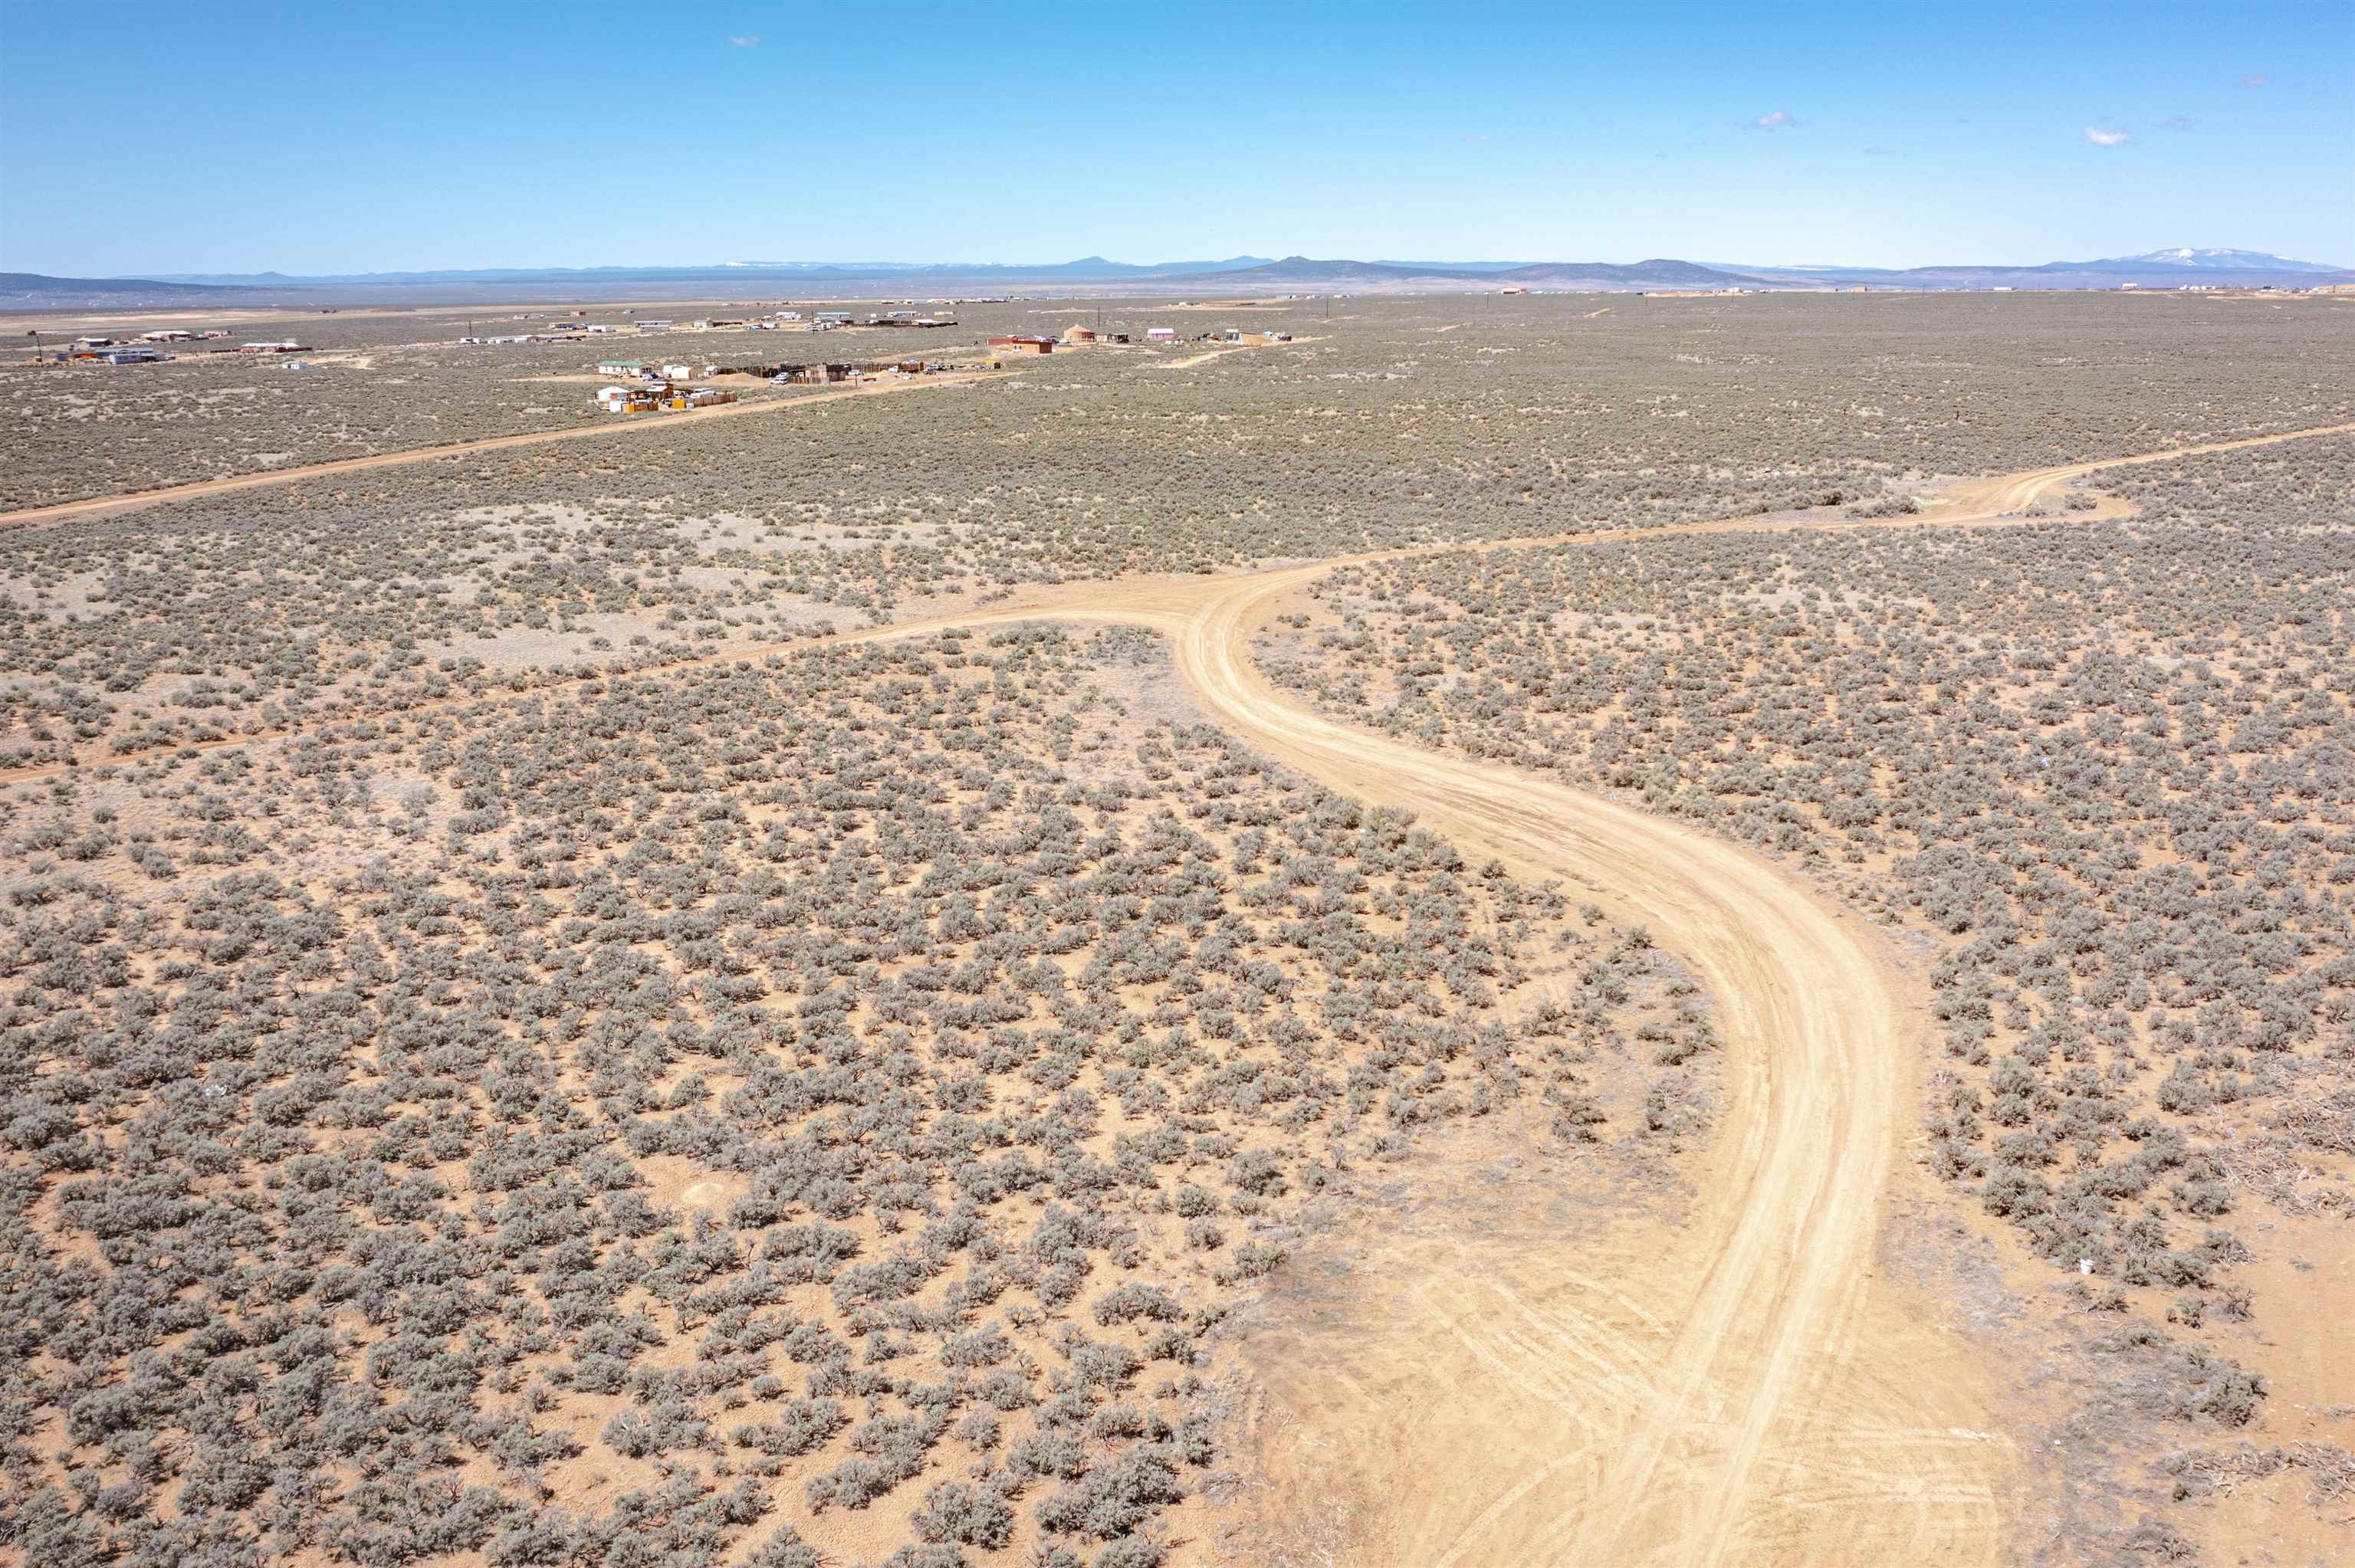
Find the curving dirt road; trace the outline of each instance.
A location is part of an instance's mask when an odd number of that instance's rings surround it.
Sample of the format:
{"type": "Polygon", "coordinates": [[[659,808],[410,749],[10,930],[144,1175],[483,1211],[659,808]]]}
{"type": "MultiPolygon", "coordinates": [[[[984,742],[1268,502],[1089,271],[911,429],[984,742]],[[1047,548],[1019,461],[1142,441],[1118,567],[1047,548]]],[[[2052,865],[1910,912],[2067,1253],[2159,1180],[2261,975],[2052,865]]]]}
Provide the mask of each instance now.
{"type": "Polygon", "coordinates": [[[2234,439],[2117,458],[2097,460],[2025,471],[1955,486],[1939,498],[1941,503],[1953,506],[1958,514],[2001,514],[2030,506],[2056,486],[2110,468],[2129,467],[2275,444],[2283,441],[2355,432],[2355,424],[2342,424],[2270,435],[2234,439]]]}
{"type": "MultiPolygon", "coordinates": [[[[1718,1564],[1778,1531],[1765,1460],[1775,1448],[1813,1446],[1806,1425],[1834,1373],[1847,1375],[1877,1353],[1855,1334],[1879,1226],[1880,1203],[1911,1101],[1896,1002],[1883,969],[1836,916],[1751,854],[1668,821],[1518,771],[1437,754],[1327,720],[1273,687],[1251,662],[1250,639],[1282,598],[1323,567],[1214,585],[1182,609],[1079,611],[1073,619],[1141,621],[1174,637],[1179,666],[1209,715],[1272,758],[1350,797],[1405,808],[1473,857],[1497,856],[1518,877],[1580,886],[1620,920],[1638,923],[1702,978],[1719,1005],[1729,1095],[1700,1211],[1675,1247],[1701,1265],[1698,1283],[1647,1348],[1610,1347],[1604,1336],[1570,1324],[1566,1338],[1596,1352],[1596,1372],[1557,1368],[1559,1399],[1582,1404],[1583,1482],[1570,1496],[1540,1483],[1514,1491],[1510,1465],[1490,1450],[1412,1455],[1424,1484],[1448,1474],[1454,1505],[1423,1510],[1408,1529],[1358,1542],[1359,1552],[1403,1563],[1718,1564]]],[[[1938,1507],[1915,1507],[1891,1479],[1887,1518],[1842,1520],[1848,1540],[1947,1564],[1994,1560],[1991,1478],[1947,1474],[1938,1507]]],[[[1883,1400],[1876,1406],[1900,1465],[1910,1447],[1900,1436],[1936,1426],[1883,1400]]],[[[1457,1389],[1475,1409],[1513,1389],[1457,1389]]],[[[1539,1467],[1540,1479],[1565,1479],[1557,1453],[1539,1467]]]]}
{"type": "Polygon", "coordinates": [[[829,391],[647,416],[613,418],[611,422],[417,448],[56,503],[0,513],[0,528],[27,525],[330,476],[468,456],[477,453],[610,436],[647,429],[677,429],[683,425],[762,414],[922,387],[972,384],[979,380],[1002,378],[1003,372],[961,372],[899,381],[853,386],[829,391]]]}
{"type": "MultiPolygon", "coordinates": [[[[1361,1479],[1349,1561],[1421,1564],[1628,1564],[1994,1563],[2001,1552],[1998,1493],[2009,1447],[1986,1433],[1981,1386],[1911,1302],[1873,1278],[1882,1206],[1911,1114],[1915,1044],[1900,982],[1842,916],[1752,854],[1678,825],[1504,767],[1440,754],[1325,719],[1274,687],[1252,662],[1251,638],[1284,599],[1343,563],[1330,560],[1240,577],[1063,586],[1022,604],[885,627],[829,641],[857,642],[1038,618],[1146,626],[1171,638],[1180,670],[1209,714],[1269,757],[1349,797],[1412,810],[1421,823],[1530,882],[1559,879],[1653,938],[1702,978],[1718,1006],[1727,1097],[1691,1215],[1602,1286],[1599,1266],[1562,1247],[1465,1253],[1403,1276],[1393,1334],[1351,1350],[1289,1395],[1345,1436],[1301,1478],[1310,1489],[1352,1473],[1361,1479]]],[[[2002,477],[1960,488],[1932,526],[1986,521],[2098,468],[2355,429],[2343,426],[2002,477]]],[[[1669,528],[1569,536],[1563,546],[1695,530],[1669,528]]]]}

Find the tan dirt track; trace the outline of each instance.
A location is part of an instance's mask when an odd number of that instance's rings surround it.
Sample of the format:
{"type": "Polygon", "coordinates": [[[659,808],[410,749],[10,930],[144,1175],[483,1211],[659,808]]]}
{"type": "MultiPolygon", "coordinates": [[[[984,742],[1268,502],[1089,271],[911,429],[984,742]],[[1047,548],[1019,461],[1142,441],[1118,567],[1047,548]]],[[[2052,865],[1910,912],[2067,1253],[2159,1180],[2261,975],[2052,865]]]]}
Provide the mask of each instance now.
{"type": "MultiPolygon", "coordinates": [[[[2296,430],[2092,461],[1964,482],[1921,502],[1934,510],[1912,518],[1768,521],[1749,517],[1367,552],[1241,577],[1178,579],[1196,593],[1221,590],[1237,583],[1278,580],[1296,588],[1334,568],[1428,554],[1608,544],[1700,534],[1848,531],[1897,527],[1985,525],[2022,519],[2010,515],[2063,482],[2103,470],[2355,431],[2355,423],[2296,430]]],[[[1162,587],[1151,579],[1076,581],[1035,593],[1017,606],[913,619],[858,631],[764,644],[636,668],[628,676],[647,676],[769,657],[808,649],[919,634],[956,626],[1061,616],[1082,608],[1130,602],[1162,587]]],[[[311,728],[466,706],[484,702],[558,693],[619,677],[600,672],[538,683],[523,692],[464,694],[380,710],[346,712],[311,726],[278,726],[93,758],[90,766],[127,763],[166,752],[207,752],[293,737],[311,728]]],[[[137,492],[0,515],[0,524],[152,504],[197,493],[317,475],[322,469],[287,471],[170,490],[137,492]]],[[[832,392],[775,404],[736,405],[666,417],[677,421],[805,404],[851,395],[832,392]]],[[[54,777],[80,765],[79,761],[0,768],[0,784],[54,777]]],[[[640,422],[504,439],[485,445],[512,445],[646,426],[640,422]]],[[[362,466],[427,459],[476,448],[442,448],[352,461],[362,466]]],[[[944,377],[858,390],[867,393],[964,378],[944,377]]],[[[2088,522],[2117,512],[2107,508],[2077,518],[2088,522]]]]}
{"type": "MultiPolygon", "coordinates": [[[[966,625],[1043,619],[1141,625],[1167,635],[1202,708],[1268,756],[1358,800],[1406,808],[1475,858],[1493,855],[1525,880],[1558,878],[1653,938],[1701,978],[1717,1004],[1727,1096],[1686,1223],[1651,1234],[1600,1284],[1598,1264],[1567,1247],[1518,1249],[1511,1276],[1431,1269],[1402,1283],[1431,1321],[1275,1382],[1274,1398],[1336,1434],[1314,1460],[1287,1467],[1303,1498],[1353,1481],[1348,1562],[1444,1565],[1982,1564],[2000,1560],[2009,1444],[1988,1435],[1984,1378],[1920,1303],[1874,1276],[1883,1201],[1895,1177],[1921,1051],[1907,984],[1845,919],[1758,857],[1675,823],[1507,768],[1435,753],[1323,718],[1274,687],[1252,663],[1251,638],[1284,599],[1342,563],[1327,561],[1229,578],[1068,585],[1028,603],[875,629],[830,641],[868,641],[966,625]]],[[[1927,524],[1980,523],[2106,464],[2090,462],[1977,482],[1927,524]]],[[[2185,450],[2206,452],[2355,429],[2342,426],[2185,450]]],[[[1694,530],[1669,528],[1565,537],[1561,546],[1694,530]]],[[[1750,520],[1704,527],[1787,529],[1750,520]]]]}
{"type": "Polygon", "coordinates": [[[269,471],[0,513],[0,527],[21,526],[342,474],[470,456],[476,453],[611,436],[645,429],[676,429],[684,425],[716,419],[745,417],[911,389],[1003,379],[1005,372],[960,372],[842,388],[801,396],[720,405],[715,408],[611,418],[611,422],[444,444],[269,471]]]}

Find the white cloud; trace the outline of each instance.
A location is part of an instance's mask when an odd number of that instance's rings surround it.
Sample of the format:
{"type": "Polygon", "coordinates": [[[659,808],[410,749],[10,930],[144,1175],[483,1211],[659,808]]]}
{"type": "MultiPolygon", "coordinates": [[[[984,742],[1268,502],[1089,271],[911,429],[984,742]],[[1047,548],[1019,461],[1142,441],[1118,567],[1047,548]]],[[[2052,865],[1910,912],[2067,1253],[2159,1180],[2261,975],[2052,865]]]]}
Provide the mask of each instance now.
{"type": "Polygon", "coordinates": [[[2253,73],[2238,78],[2238,85],[2244,89],[2260,89],[2270,85],[2273,79],[2269,74],[2260,73],[2253,73]]]}
{"type": "Polygon", "coordinates": [[[2095,145],[2107,148],[2121,146],[2132,142],[2133,136],[2126,131],[2089,126],[2083,132],[2086,141],[2095,145]]]}
{"type": "Polygon", "coordinates": [[[760,41],[758,36],[730,36],[728,40],[730,47],[738,48],[750,48],[757,47],[760,41]]]}
{"type": "Polygon", "coordinates": [[[1753,129],[1772,131],[1794,126],[1798,122],[1787,110],[1779,109],[1756,117],[1751,123],[1753,129]]]}

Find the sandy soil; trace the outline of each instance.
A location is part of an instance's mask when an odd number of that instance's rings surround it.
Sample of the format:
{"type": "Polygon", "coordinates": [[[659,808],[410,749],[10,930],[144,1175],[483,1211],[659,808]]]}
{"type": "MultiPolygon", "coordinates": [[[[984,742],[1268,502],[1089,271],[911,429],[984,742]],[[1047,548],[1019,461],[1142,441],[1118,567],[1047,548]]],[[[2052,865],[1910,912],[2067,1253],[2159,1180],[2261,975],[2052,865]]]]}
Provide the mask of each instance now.
{"type": "MultiPolygon", "coordinates": [[[[1326,1360],[1267,1368],[1264,1382],[1289,1444],[1262,1449],[1260,1472],[1303,1513],[1339,1514],[1341,1561],[1408,1564],[1975,1564],[2004,1558],[2003,1498],[2019,1457],[1997,1427],[1988,1374],[1943,1327],[1945,1309],[1880,1268],[1881,1228],[1917,1097],[1913,1071],[1931,1054],[1917,992],[1874,934],[1758,857],[1670,821],[1507,768],[1443,755],[1322,718],[1274,686],[1251,662],[1251,638],[1298,592],[1342,563],[1329,560],[1234,577],[1063,585],[1022,604],[902,623],[834,640],[856,643],[967,624],[1039,619],[1143,626],[1170,638],[1180,672],[1205,713],[1273,758],[1367,802],[1404,807],[1477,860],[1494,855],[1518,878],[1558,881],[1653,938],[1700,977],[1718,1003],[1726,1101],[1686,1221],[1596,1251],[1548,1244],[1542,1227],[1401,1249],[1359,1306],[1361,1332],[1328,1336],[1326,1360]]],[[[2008,475],[1957,486],[1920,526],[1988,522],[2096,469],[2350,430],[2341,426],[2008,475]]],[[[1564,546],[1691,528],[1568,536],[1564,546]]],[[[1747,518],[1704,528],[1787,528],[1747,518]]]]}

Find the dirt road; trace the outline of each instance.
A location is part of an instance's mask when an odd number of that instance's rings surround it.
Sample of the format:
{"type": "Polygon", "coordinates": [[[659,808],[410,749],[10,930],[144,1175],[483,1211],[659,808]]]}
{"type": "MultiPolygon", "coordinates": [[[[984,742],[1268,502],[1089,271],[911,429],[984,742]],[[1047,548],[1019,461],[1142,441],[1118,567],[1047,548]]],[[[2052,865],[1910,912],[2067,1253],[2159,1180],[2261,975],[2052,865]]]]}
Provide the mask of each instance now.
{"type": "MultiPolygon", "coordinates": [[[[1171,638],[1180,670],[1208,713],[1266,755],[1359,800],[1407,808],[1476,860],[1494,855],[1524,880],[1557,879],[1653,938],[1702,978],[1717,1005],[1727,1095],[1689,1218],[1604,1266],[1566,1247],[1457,1248],[1408,1260],[1364,1307],[1369,1326],[1273,1393],[1317,1433],[1315,1458],[1294,1466],[1304,1497],[1349,1487],[1349,1561],[1444,1568],[1482,1565],[1991,1564],[2002,1555],[1999,1491],[2013,1457],[1987,1415],[1984,1377],[1938,1330],[1935,1311],[1876,1276],[1876,1245],[1926,1038],[1897,977],[1859,927],[1757,857],[1675,823],[1503,767],[1439,754],[1323,718],[1273,685],[1252,662],[1252,636],[1291,596],[1343,563],[1327,561],[1242,577],[1063,585],[1020,603],[829,639],[858,643],[969,625],[1045,619],[1146,626],[1171,638]]],[[[2099,468],[2355,429],[2341,426],[2018,474],[1955,488],[1952,503],[1913,525],[1984,522],[2099,468]]],[[[1695,530],[1669,528],[1569,536],[1561,546],[1695,530]]],[[[1710,527],[1789,528],[1750,519],[1710,527]]]]}
{"type": "Polygon", "coordinates": [[[609,422],[370,455],[0,513],[0,527],[27,525],[365,471],[413,464],[561,441],[621,436],[650,429],[675,429],[698,422],[773,413],[851,398],[1001,378],[1004,373],[965,372],[857,386],[802,396],[721,405],[716,408],[632,417],[609,417],[609,422]]]}
{"type": "MultiPolygon", "coordinates": [[[[1620,1290],[1670,1295],[1700,1265],[1684,1302],[1662,1299],[1654,1342],[1582,1364],[1573,1353],[1548,1358],[1589,1435],[1582,1458],[1565,1474],[1559,1452],[1512,1462],[1512,1436],[1456,1454],[1414,1453],[1414,1508],[1368,1522],[1360,1550],[1401,1563],[1713,1563],[1756,1555],[1747,1546],[1788,1532],[1767,1474],[1785,1479],[1823,1437],[1820,1419],[1829,1386],[1879,1353],[1859,1331],[1887,1180],[1911,1097],[1892,989],[1875,958],[1831,912],[1750,854],[1666,821],[1508,768],[1429,752],[1332,722],[1276,690],[1251,662],[1251,635],[1295,584],[1286,573],[1223,587],[1168,630],[1183,670],[1205,707],[1257,748],[1331,788],[1361,800],[1405,807],[1471,857],[1497,856],[1519,878],[1560,880],[1602,904],[1616,919],[1646,926],[1660,946],[1698,972],[1719,1004],[1729,1100],[1695,1217],[1659,1267],[1670,1291],[1646,1290],[1647,1281],[1614,1278],[1620,1290]]],[[[1875,1414],[1886,1436],[1891,1504],[1858,1498],[1838,1521],[1838,1537],[1890,1561],[1993,1562],[1994,1489],[1990,1475],[1966,1473],[1950,1446],[1922,1446],[1944,1425],[1928,1415],[1934,1401],[1882,1401],[1875,1414]],[[1908,1500],[1901,1477],[1935,1467],[1934,1506],[1908,1500]]],[[[1812,1533],[1808,1562],[1857,1561],[1812,1533]]],[[[1603,1337],[1568,1331],[1568,1351],[1600,1349],[1603,1337]]],[[[1487,1390],[1459,1387],[1455,1397],[1480,1406],[1487,1390]]]]}
{"type": "Polygon", "coordinates": [[[1284,342],[1277,343],[1236,344],[1199,353],[1160,364],[1156,367],[1164,370],[1175,370],[1192,367],[1231,355],[1267,349],[1284,349],[1319,341],[1316,336],[1296,336],[1284,342]]]}
{"type": "Polygon", "coordinates": [[[2141,465],[2268,445],[2294,440],[2355,433],[2355,424],[2343,424],[2278,434],[2243,438],[2110,459],[2098,460],[2026,471],[1955,486],[1938,499],[1959,514],[1998,514],[2027,508],[2059,485],[2106,469],[2141,465]]]}

